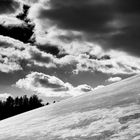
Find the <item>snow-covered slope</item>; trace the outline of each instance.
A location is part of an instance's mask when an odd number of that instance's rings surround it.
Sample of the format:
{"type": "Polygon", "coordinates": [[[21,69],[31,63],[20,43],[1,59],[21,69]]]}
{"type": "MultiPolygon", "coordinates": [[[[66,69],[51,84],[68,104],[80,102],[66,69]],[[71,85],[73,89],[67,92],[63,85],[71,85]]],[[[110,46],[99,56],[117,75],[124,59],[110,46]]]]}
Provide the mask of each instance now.
{"type": "Polygon", "coordinates": [[[0,122],[0,140],[140,140],[140,75],[138,75],[127,79],[117,83],[107,86],[103,88],[78,97],[69,99],[52,105],[43,107],[11,118],[1,121],[0,122]]]}

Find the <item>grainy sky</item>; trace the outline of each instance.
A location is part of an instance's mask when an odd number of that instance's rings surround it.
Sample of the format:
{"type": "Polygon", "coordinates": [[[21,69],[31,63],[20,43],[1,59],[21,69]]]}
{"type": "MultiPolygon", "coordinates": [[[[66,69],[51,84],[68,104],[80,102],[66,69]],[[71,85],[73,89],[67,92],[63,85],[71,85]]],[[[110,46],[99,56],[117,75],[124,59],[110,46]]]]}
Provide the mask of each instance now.
{"type": "Polygon", "coordinates": [[[130,76],[140,73],[140,31],[140,1],[136,0],[58,0],[1,0],[0,3],[0,94],[1,94],[0,98],[7,98],[8,95],[15,96],[20,96],[25,94],[30,95],[34,93],[38,95],[45,100],[59,100],[75,96],[77,96],[104,86],[121,80],[130,76]]]}

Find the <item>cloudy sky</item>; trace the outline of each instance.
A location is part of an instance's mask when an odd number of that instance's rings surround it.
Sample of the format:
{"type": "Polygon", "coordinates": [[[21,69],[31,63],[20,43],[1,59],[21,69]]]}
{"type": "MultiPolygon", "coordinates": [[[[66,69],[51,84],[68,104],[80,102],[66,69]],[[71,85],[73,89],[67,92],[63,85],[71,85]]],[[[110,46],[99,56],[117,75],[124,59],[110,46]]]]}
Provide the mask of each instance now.
{"type": "Polygon", "coordinates": [[[140,26],[140,1],[136,0],[57,0],[1,0],[0,3],[0,98],[7,98],[9,95],[14,96],[20,96],[25,94],[30,95],[34,93],[38,95],[45,100],[59,100],[88,93],[87,92],[95,90],[109,84],[120,81],[125,78],[140,73],[140,26]]]}

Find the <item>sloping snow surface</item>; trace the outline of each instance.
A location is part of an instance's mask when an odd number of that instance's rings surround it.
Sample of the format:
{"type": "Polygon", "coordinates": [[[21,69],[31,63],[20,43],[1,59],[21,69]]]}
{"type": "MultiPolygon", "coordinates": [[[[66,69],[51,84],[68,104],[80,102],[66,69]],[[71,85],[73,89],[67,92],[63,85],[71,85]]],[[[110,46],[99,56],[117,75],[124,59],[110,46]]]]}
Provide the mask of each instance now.
{"type": "Polygon", "coordinates": [[[140,140],[140,75],[138,75],[105,87],[94,91],[87,94],[76,97],[48,106],[43,107],[8,119],[0,121],[0,140],[140,140]]]}

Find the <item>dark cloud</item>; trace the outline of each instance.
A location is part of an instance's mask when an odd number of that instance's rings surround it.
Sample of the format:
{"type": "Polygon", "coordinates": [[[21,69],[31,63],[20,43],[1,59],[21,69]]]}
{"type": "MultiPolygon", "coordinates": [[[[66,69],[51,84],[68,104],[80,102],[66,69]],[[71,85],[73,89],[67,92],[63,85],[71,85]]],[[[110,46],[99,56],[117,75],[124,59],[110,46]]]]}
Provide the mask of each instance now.
{"type": "Polygon", "coordinates": [[[140,13],[140,7],[139,9],[140,5],[140,1],[138,0],[114,0],[114,6],[118,12],[124,13],[127,14],[125,13],[135,14],[140,13]]]}
{"type": "Polygon", "coordinates": [[[100,58],[97,60],[110,60],[112,58],[108,55],[105,55],[100,58]]]}
{"type": "Polygon", "coordinates": [[[28,23],[30,20],[27,18],[28,12],[30,8],[31,7],[27,5],[23,5],[23,12],[18,14],[16,17],[19,19],[24,21],[28,23]]]}
{"type": "Polygon", "coordinates": [[[104,45],[108,47],[109,46],[111,48],[115,48],[117,49],[126,51],[134,55],[139,56],[140,56],[140,34],[139,30],[140,32],[140,27],[133,26],[131,27],[129,29],[129,27],[125,29],[122,30],[122,33],[112,36],[108,37],[109,38],[104,38],[104,41],[105,39],[107,43],[104,45]]]}
{"type": "Polygon", "coordinates": [[[18,9],[20,8],[20,3],[18,1],[14,0],[0,0],[0,14],[8,14],[15,13],[17,10],[18,9]]]}
{"type": "Polygon", "coordinates": [[[55,24],[60,28],[70,30],[74,30],[84,32],[87,37],[90,41],[95,41],[99,43],[103,46],[104,46],[104,49],[118,49],[129,52],[131,54],[140,56],[139,52],[140,50],[140,32],[139,34],[140,26],[140,1],[136,0],[94,0],[96,1],[90,0],[85,0],[87,1],[81,0],[50,0],[50,8],[48,9],[40,9],[40,13],[39,17],[40,19],[44,19],[46,18],[51,20],[53,24],[55,24]]]}
{"type": "Polygon", "coordinates": [[[54,46],[49,44],[46,44],[42,45],[37,45],[38,49],[47,53],[49,53],[56,56],[59,55],[60,50],[59,49],[57,46],[54,46]]]}
{"type": "MultiPolygon", "coordinates": [[[[23,21],[23,24],[17,25],[16,24],[12,25],[5,25],[5,20],[2,24],[1,22],[0,29],[0,35],[7,36],[21,41],[25,43],[31,42],[31,39],[30,41],[32,34],[33,36],[34,30],[33,32],[34,28],[34,24],[31,23],[30,19],[27,18],[28,12],[30,8],[31,7],[27,5],[23,5],[22,11],[20,11],[20,14],[19,12],[15,19],[17,18],[18,19],[23,21]]],[[[18,8],[13,5],[18,2],[14,1],[15,0],[2,0],[1,2],[0,0],[0,4],[2,3],[3,6],[2,7],[4,7],[4,4],[7,8],[8,6],[6,4],[11,5],[11,7],[16,8],[15,11],[18,8]]],[[[0,7],[1,8],[1,4],[0,7]]]]}
{"type": "Polygon", "coordinates": [[[119,32],[113,35],[103,36],[102,40],[104,41],[103,45],[104,45],[107,47],[114,48],[112,49],[117,49],[121,50],[126,51],[133,55],[140,56],[140,52],[139,54],[140,48],[140,31],[139,33],[140,27],[140,1],[136,0],[116,0],[114,4],[115,6],[114,5],[117,14],[119,15],[118,18],[124,25],[123,25],[124,27],[119,30],[119,32]]]}
{"type": "Polygon", "coordinates": [[[66,56],[66,55],[70,55],[67,53],[65,53],[65,51],[60,49],[58,46],[49,44],[45,44],[41,45],[42,44],[36,44],[36,45],[39,50],[44,52],[47,53],[51,54],[57,58],[61,59],[62,58],[66,56]]]}
{"type": "Polygon", "coordinates": [[[61,53],[56,56],[58,58],[62,58],[70,54],[67,53],[61,53]]]}
{"type": "Polygon", "coordinates": [[[71,5],[69,6],[65,5],[66,2],[61,0],[59,0],[60,2],[58,8],[54,6],[53,1],[51,1],[52,7],[52,9],[46,10],[47,9],[42,9],[40,12],[40,18],[46,18],[46,17],[54,21],[54,24],[57,23],[57,25],[61,27],[61,28],[77,30],[81,31],[90,32],[109,32],[107,31],[111,29],[105,27],[106,22],[113,18],[112,15],[110,6],[106,5],[107,6],[101,5],[97,5],[99,6],[89,4],[85,5],[85,3],[80,5],[76,6],[78,3],[73,1],[73,0],[71,1],[71,5]],[[64,2],[64,6],[63,4],[64,2]],[[72,4],[73,2],[73,6],[72,4]]]}
{"type": "Polygon", "coordinates": [[[100,57],[96,56],[97,55],[92,55],[87,53],[88,56],[89,54],[89,59],[98,60],[110,60],[112,58],[108,55],[104,55],[100,57]]]}
{"type": "Polygon", "coordinates": [[[7,36],[21,41],[25,43],[29,42],[29,40],[33,34],[34,32],[33,33],[34,25],[30,24],[29,25],[15,26],[7,26],[9,27],[2,25],[0,25],[0,35],[7,36]]]}
{"type": "Polygon", "coordinates": [[[44,63],[48,64],[48,63],[52,62],[52,60],[50,56],[46,55],[47,56],[42,56],[42,53],[40,52],[31,51],[30,54],[31,52],[32,59],[38,61],[36,62],[44,63]]]}

